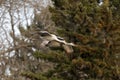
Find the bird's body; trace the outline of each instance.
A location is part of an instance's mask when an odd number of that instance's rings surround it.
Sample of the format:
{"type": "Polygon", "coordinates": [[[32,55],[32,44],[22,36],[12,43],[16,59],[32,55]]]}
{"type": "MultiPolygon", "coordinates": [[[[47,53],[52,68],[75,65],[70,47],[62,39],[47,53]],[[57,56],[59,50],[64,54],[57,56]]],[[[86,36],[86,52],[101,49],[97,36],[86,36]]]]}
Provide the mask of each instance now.
{"type": "Polygon", "coordinates": [[[54,41],[52,40],[59,42],[59,43],[63,43],[63,44],[71,46],[76,46],[72,43],[68,43],[62,38],[53,34],[48,33],[50,32],[44,31],[40,31],[39,33],[42,39],[49,41],[54,41]]]}
{"type": "Polygon", "coordinates": [[[59,41],[57,42],[64,43],[65,45],[65,40],[60,38],[60,37],[55,36],[57,35],[51,34],[51,38],[54,40],[59,41]]]}
{"type": "Polygon", "coordinates": [[[40,31],[37,33],[41,36],[39,37],[43,39],[43,43],[42,41],[41,46],[45,46],[50,44],[49,43],[51,44],[51,41],[54,45],[54,42],[59,42],[57,43],[61,45],[62,44],[61,48],[62,46],[64,50],[68,53],[72,53],[73,51],[72,46],[75,46],[75,44],[66,42],[63,38],[60,37],[50,33],[46,31],[40,31]]]}

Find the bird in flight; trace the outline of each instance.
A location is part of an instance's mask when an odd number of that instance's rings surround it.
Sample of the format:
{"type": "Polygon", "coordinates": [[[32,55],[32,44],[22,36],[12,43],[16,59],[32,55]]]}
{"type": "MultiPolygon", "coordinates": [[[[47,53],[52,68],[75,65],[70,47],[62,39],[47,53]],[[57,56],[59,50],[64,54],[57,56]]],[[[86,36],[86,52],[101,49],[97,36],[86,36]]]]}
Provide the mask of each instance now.
{"type": "Polygon", "coordinates": [[[54,34],[52,34],[46,31],[39,31],[38,33],[41,37],[43,39],[47,42],[48,40],[48,42],[52,41],[56,41],[60,43],[62,43],[66,45],[73,46],[75,46],[75,44],[66,42],[62,37],[57,36],[54,34]]]}
{"type": "Polygon", "coordinates": [[[41,46],[46,47],[44,46],[49,45],[49,43],[53,42],[53,45],[55,41],[56,42],[63,45],[60,47],[63,47],[64,50],[68,53],[72,53],[73,51],[72,47],[76,45],[73,43],[69,43],[65,41],[62,37],[57,36],[54,34],[52,34],[47,31],[38,31],[39,32],[37,32],[39,36],[40,34],[40,38],[43,39],[43,43],[42,41],[41,46]]]}

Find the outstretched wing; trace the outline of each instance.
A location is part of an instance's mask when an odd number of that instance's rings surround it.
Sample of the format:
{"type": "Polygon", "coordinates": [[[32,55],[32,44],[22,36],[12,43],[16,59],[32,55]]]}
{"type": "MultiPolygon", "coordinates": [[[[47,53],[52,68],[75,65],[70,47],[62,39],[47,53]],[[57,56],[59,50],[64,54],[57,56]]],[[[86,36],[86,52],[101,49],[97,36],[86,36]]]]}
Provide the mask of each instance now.
{"type": "Polygon", "coordinates": [[[51,36],[51,34],[49,32],[45,31],[41,31],[39,32],[40,36],[44,37],[47,36],[51,36]]]}
{"type": "Polygon", "coordinates": [[[56,37],[60,40],[64,40],[64,38],[58,36],[56,37]]]}

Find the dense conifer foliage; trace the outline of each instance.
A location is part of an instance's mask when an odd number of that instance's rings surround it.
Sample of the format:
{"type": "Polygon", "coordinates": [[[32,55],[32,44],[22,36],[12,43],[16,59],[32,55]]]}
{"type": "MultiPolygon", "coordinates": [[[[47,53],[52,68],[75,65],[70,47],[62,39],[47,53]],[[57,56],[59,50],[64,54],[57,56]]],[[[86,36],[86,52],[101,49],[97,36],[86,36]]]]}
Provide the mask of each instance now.
{"type": "Polygon", "coordinates": [[[44,73],[39,73],[33,72],[23,73],[23,75],[28,75],[26,76],[36,80],[116,80],[120,79],[120,70],[116,56],[116,55],[120,54],[119,52],[119,48],[120,32],[120,24],[119,26],[120,18],[120,14],[119,16],[120,9],[118,4],[117,1],[119,2],[119,0],[114,1],[104,0],[103,4],[101,6],[97,5],[100,4],[95,0],[52,0],[54,6],[50,7],[50,12],[52,13],[52,17],[51,18],[54,22],[57,28],[57,30],[58,34],[62,36],[69,42],[73,42],[77,46],[73,46],[74,52],[70,54],[67,53],[63,50],[54,50],[50,52],[45,53],[38,51],[35,52],[34,55],[37,59],[42,59],[48,62],[52,62],[53,66],[53,69],[51,69],[44,73]]]}

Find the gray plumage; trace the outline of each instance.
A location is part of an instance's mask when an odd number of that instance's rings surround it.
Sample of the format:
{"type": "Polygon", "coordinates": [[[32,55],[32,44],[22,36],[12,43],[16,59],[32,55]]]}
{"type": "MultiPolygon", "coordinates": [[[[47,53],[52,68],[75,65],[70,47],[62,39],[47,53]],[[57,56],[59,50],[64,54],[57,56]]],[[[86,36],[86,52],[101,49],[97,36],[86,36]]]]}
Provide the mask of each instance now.
{"type": "Polygon", "coordinates": [[[72,43],[67,43],[63,38],[59,37],[54,34],[52,34],[46,31],[39,31],[38,33],[40,36],[42,40],[43,38],[43,43],[42,41],[41,46],[46,46],[47,45],[51,46],[56,47],[60,46],[61,47],[68,53],[72,53],[73,52],[73,48],[72,47],[76,45],[72,43]]]}

